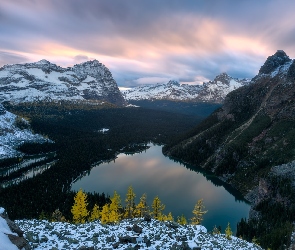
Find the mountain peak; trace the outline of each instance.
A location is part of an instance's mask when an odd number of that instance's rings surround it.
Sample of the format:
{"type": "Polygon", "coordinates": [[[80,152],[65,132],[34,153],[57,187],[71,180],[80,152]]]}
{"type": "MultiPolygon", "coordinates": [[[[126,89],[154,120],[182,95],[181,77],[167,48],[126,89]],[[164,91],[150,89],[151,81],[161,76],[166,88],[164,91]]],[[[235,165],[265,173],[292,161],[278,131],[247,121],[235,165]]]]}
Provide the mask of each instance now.
{"type": "Polygon", "coordinates": [[[283,65],[286,63],[291,61],[291,60],[287,54],[282,50],[277,50],[277,52],[273,55],[268,57],[263,66],[260,68],[259,73],[260,74],[268,74],[272,72],[278,67],[283,65]]]}
{"type": "Polygon", "coordinates": [[[170,81],[166,84],[169,85],[180,86],[179,82],[175,80],[168,80],[170,81]]]}
{"type": "Polygon", "coordinates": [[[38,64],[47,64],[45,65],[51,64],[48,60],[44,59],[41,60],[35,63],[38,64]]]}
{"type": "Polygon", "coordinates": [[[231,81],[229,80],[232,79],[227,73],[224,72],[220,74],[215,77],[214,81],[227,82],[231,81]]]}
{"type": "Polygon", "coordinates": [[[63,68],[44,59],[37,62],[22,64],[14,64],[3,67],[0,73],[0,85],[1,89],[0,94],[0,100],[12,100],[16,102],[31,102],[37,100],[57,100],[82,101],[86,100],[105,101],[120,105],[124,104],[125,102],[111,73],[103,64],[96,60],[90,61],[75,65],[74,67],[63,68]]]}

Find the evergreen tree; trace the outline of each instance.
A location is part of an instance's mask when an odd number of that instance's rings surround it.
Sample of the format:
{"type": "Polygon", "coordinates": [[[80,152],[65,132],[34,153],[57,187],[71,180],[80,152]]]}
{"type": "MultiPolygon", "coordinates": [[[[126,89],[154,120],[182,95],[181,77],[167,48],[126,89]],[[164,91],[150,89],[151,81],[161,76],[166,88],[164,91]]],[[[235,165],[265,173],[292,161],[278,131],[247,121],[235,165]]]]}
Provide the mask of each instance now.
{"type": "Polygon", "coordinates": [[[81,188],[77,193],[74,198],[74,204],[72,207],[71,212],[73,216],[73,222],[76,223],[85,223],[87,217],[89,213],[87,209],[87,204],[88,206],[87,199],[87,195],[85,192],[84,194],[81,188]]]}
{"type": "Polygon", "coordinates": [[[121,219],[120,209],[122,209],[121,200],[120,195],[115,191],[114,190],[114,195],[111,199],[111,204],[109,206],[109,222],[119,222],[121,219]]]}
{"type": "Polygon", "coordinates": [[[215,226],[217,225],[215,225],[212,232],[213,235],[219,235],[220,234],[220,230],[215,226]]]}
{"type": "Polygon", "coordinates": [[[141,196],[139,204],[136,206],[135,211],[135,217],[142,217],[149,213],[147,203],[147,196],[145,193],[141,196]]]}
{"type": "Polygon", "coordinates": [[[59,221],[57,222],[65,222],[66,220],[65,218],[62,214],[59,209],[56,209],[52,214],[51,218],[53,222],[59,221]]]}
{"type": "Polygon", "coordinates": [[[152,206],[152,210],[153,208],[152,214],[155,219],[160,220],[162,216],[162,212],[165,208],[165,205],[162,204],[158,196],[156,196],[153,201],[152,206]]]}
{"type": "Polygon", "coordinates": [[[178,215],[177,222],[178,224],[182,225],[186,225],[187,223],[187,221],[184,215],[182,214],[180,218],[178,215]]]}
{"type": "Polygon", "coordinates": [[[227,227],[225,230],[225,234],[227,239],[231,240],[231,237],[233,233],[230,226],[230,225],[229,221],[227,227]]]}
{"type": "Polygon", "coordinates": [[[134,216],[135,205],[135,201],[134,201],[136,196],[133,190],[132,186],[129,186],[126,196],[125,203],[126,201],[126,206],[125,211],[124,218],[133,218],[134,216]]]}
{"type": "Polygon", "coordinates": [[[109,206],[110,206],[109,204],[105,204],[102,209],[101,214],[101,223],[104,224],[109,223],[110,221],[110,210],[109,206]]]}
{"type": "Polygon", "coordinates": [[[193,211],[191,212],[195,215],[191,218],[191,223],[195,225],[197,225],[201,224],[201,223],[203,219],[203,215],[209,211],[204,211],[205,206],[203,204],[203,199],[200,199],[195,206],[193,211]]]}
{"type": "Polygon", "coordinates": [[[170,221],[174,221],[174,219],[171,212],[169,212],[167,216],[167,219],[165,220],[170,221]]]}
{"type": "Polygon", "coordinates": [[[100,217],[100,213],[99,206],[96,204],[95,204],[91,212],[90,219],[90,221],[94,221],[99,219],[100,217]]]}

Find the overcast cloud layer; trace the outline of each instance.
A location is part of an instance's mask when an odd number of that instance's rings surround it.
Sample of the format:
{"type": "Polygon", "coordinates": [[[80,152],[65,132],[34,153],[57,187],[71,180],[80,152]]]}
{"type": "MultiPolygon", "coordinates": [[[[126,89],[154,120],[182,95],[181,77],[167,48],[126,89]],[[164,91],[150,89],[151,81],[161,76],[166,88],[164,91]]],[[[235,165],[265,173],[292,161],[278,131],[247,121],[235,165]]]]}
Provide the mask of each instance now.
{"type": "Polygon", "coordinates": [[[147,83],[164,82],[170,79],[175,79],[185,83],[193,84],[213,79],[218,73],[227,72],[233,77],[250,78],[255,75],[268,56],[273,54],[279,49],[283,49],[291,58],[295,58],[295,1],[285,0],[198,0],[194,1],[188,0],[98,0],[0,0],[0,66],[5,64],[31,62],[45,59],[62,66],[70,66],[87,60],[96,59],[106,65],[111,71],[119,86],[134,86],[147,83]]]}

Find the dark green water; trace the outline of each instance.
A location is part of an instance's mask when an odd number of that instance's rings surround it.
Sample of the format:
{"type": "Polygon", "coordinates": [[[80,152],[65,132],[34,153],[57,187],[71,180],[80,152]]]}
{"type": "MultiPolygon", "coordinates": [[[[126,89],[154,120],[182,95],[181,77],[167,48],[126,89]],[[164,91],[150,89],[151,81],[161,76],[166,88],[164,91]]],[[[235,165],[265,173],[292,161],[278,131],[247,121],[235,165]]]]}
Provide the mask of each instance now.
{"type": "Polygon", "coordinates": [[[72,185],[72,189],[78,191],[81,187],[84,191],[91,192],[95,191],[112,195],[115,189],[120,195],[123,205],[128,187],[132,185],[136,195],[136,202],[137,204],[142,194],[146,193],[148,197],[148,204],[151,205],[153,199],[157,194],[166,207],[164,213],[172,212],[175,219],[183,213],[187,219],[192,218],[192,211],[197,201],[202,198],[208,212],[204,217],[203,224],[209,231],[213,229],[214,225],[221,226],[223,233],[229,221],[233,230],[236,231],[236,224],[242,218],[247,218],[251,206],[242,200],[240,195],[234,190],[226,186],[222,186],[220,181],[213,176],[189,170],[185,166],[166,157],[162,153],[162,146],[152,145],[149,149],[143,152],[131,155],[120,154],[116,160],[109,163],[103,163],[95,167],[85,176],[78,180],[72,185]]]}

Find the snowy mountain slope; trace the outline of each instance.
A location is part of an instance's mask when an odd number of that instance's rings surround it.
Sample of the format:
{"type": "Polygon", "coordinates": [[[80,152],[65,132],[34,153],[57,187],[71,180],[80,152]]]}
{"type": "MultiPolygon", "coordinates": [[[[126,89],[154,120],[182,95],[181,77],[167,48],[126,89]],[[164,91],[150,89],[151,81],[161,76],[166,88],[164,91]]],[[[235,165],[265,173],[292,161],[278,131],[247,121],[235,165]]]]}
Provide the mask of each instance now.
{"type": "Polygon", "coordinates": [[[201,91],[201,86],[197,85],[187,85],[185,84],[181,85],[176,81],[171,80],[167,83],[163,84],[149,85],[142,86],[127,90],[122,91],[123,95],[126,100],[132,100],[153,99],[157,99],[178,100],[189,100],[194,99],[198,96],[200,89],[201,91]]]}
{"type": "Polygon", "coordinates": [[[38,142],[40,143],[49,141],[51,140],[46,139],[42,136],[38,134],[34,134],[28,129],[21,129],[16,126],[16,120],[19,119],[23,124],[27,124],[27,121],[21,118],[19,118],[15,115],[5,110],[3,106],[0,103],[0,159],[13,157],[22,155],[15,149],[24,142],[38,142]]]}
{"type": "Polygon", "coordinates": [[[226,95],[230,92],[242,86],[249,84],[250,80],[246,79],[235,79],[231,77],[224,72],[216,77],[213,81],[210,81],[201,85],[191,85],[183,84],[181,85],[177,82],[172,80],[167,83],[163,84],[150,85],[142,86],[127,90],[122,90],[122,94],[126,100],[163,100],[186,101],[205,102],[222,103],[226,95]]]}
{"type": "Polygon", "coordinates": [[[82,63],[72,67],[64,68],[60,67],[45,60],[43,60],[33,63],[6,65],[0,68],[0,102],[4,101],[23,102],[29,102],[39,100],[96,100],[105,101],[121,105],[125,102],[110,71],[102,64],[95,60],[82,63]]]}
{"type": "Polygon", "coordinates": [[[74,224],[59,222],[53,222],[34,220],[20,220],[15,222],[25,233],[25,237],[34,249],[64,249],[151,249],[224,249],[257,250],[262,248],[254,244],[247,242],[235,237],[229,240],[222,234],[213,235],[208,233],[206,228],[202,226],[197,226],[189,225],[181,226],[174,222],[162,222],[154,220],[149,222],[142,219],[125,220],[115,225],[101,225],[99,221],[82,224],[74,224]]]}

